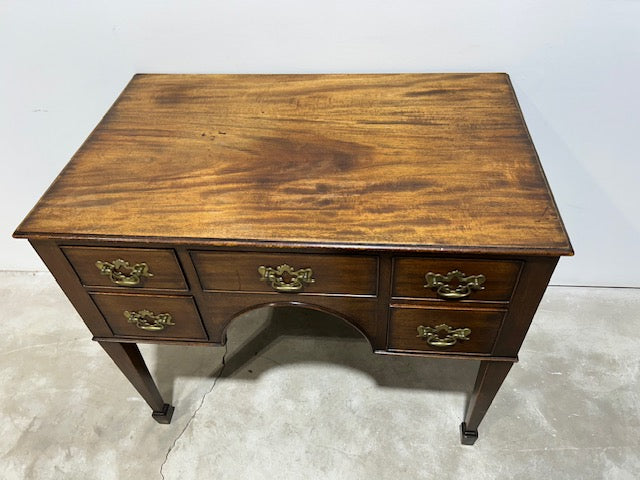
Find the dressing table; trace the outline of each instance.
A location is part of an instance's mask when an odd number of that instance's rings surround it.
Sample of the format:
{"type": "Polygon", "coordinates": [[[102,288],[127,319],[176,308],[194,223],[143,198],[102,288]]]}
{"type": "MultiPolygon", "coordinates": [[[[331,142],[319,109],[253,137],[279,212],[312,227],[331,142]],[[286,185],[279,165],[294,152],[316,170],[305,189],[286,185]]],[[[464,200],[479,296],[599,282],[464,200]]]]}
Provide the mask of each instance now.
{"type": "Polygon", "coordinates": [[[163,400],[136,345],[142,342],[190,345],[224,345],[227,325],[240,313],[263,306],[294,305],[322,310],[343,319],[360,331],[377,354],[453,357],[481,361],[476,382],[461,428],[462,444],[473,444],[481,421],[514,362],[559,257],[573,253],[507,74],[236,75],[144,75],[136,75],[13,235],[28,239],[79,313],[93,336],[149,405],[157,422],[169,424],[174,408],[163,400]]]}

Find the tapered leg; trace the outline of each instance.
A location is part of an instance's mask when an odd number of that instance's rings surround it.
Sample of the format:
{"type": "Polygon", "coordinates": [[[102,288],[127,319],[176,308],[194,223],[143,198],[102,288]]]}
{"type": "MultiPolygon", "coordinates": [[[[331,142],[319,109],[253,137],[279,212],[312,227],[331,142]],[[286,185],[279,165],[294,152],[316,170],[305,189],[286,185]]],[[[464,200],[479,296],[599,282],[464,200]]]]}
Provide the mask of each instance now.
{"type": "Polygon", "coordinates": [[[158,423],[169,424],[171,420],[174,409],[174,407],[164,402],[137,346],[135,343],[99,342],[102,347],[107,353],[134,387],[149,405],[153,411],[152,416],[158,423]]]}
{"type": "Polygon", "coordinates": [[[512,362],[504,361],[481,361],[473,392],[468,405],[464,421],[461,425],[461,442],[465,445],[473,445],[478,437],[478,427],[484,417],[494,398],[512,366],[512,362]]]}

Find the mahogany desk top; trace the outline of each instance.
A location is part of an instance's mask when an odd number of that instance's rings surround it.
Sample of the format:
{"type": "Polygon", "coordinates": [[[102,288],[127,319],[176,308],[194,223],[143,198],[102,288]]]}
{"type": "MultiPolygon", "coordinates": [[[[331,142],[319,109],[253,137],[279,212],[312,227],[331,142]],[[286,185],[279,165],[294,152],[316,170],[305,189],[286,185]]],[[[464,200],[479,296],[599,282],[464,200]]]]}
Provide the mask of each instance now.
{"type": "Polygon", "coordinates": [[[505,74],[403,74],[385,75],[136,75],[16,233],[20,236],[161,238],[184,242],[260,244],[266,242],[416,249],[437,252],[441,250],[559,255],[571,254],[571,248],[508,78],[505,74]]]}

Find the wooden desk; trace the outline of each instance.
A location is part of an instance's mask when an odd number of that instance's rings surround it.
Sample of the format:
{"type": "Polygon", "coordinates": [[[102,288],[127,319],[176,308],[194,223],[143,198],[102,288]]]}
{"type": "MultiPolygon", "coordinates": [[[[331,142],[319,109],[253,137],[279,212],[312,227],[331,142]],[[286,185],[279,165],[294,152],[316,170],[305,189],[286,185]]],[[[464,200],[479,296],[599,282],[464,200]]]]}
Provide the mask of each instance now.
{"type": "Polygon", "coordinates": [[[265,305],[300,305],[329,312],[352,324],[366,337],[375,353],[469,358],[481,361],[475,388],[462,425],[462,443],[472,444],[477,437],[477,428],[512,365],[559,257],[573,253],[506,74],[404,74],[388,75],[136,75],[15,233],[16,237],[28,238],[86,323],[95,338],[149,404],[157,421],[169,424],[174,409],[163,401],[136,346],[138,342],[223,345],[228,324],[240,313],[265,305]]]}

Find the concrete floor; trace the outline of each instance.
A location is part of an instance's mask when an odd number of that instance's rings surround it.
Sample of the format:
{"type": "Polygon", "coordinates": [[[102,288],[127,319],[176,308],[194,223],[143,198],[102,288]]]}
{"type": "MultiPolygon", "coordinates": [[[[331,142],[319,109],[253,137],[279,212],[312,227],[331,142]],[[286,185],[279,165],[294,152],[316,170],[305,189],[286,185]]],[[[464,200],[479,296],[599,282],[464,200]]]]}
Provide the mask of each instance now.
{"type": "Polygon", "coordinates": [[[80,319],[48,274],[0,273],[0,387],[2,395],[0,433],[0,478],[5,479],[347,479],[630,479],[640,479],[640,347],[640,290],[551,287],[545,297],[521,352],[519,365],[514,366],[480,428],[480,438],[474,447],[460,446],[458,428],[478,364],[470,361],[421,359],[372,355],[366,341],[338,319],[297,309],[255,311],[237,319],[230,329],[226,364],[222,369],[223,348],[146,346],[141,347],[163,395],[177,407],[171,425],[159,425],[151,419],[150,410],[90,336],[80,319]]]}

